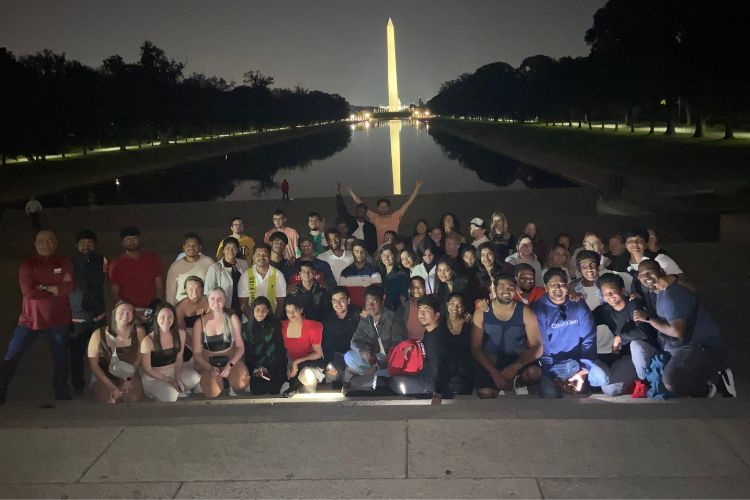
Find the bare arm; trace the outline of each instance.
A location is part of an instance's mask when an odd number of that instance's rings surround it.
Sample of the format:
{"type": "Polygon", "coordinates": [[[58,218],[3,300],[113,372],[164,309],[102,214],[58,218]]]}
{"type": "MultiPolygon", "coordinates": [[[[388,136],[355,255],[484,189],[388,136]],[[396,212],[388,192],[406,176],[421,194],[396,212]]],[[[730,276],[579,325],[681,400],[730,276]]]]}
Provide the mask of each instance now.
{"type": "Polygon", "coordinates": [[[415,185],[415,187],[411,194],[405,203],[402,205],[398,211],[403,216],[411,205],[415,199],[423,183],[421,180],[418,180],[415,185]]]}
{"type": "Polygon", "coordinates": [[[192,348],[194,361],[201,369],[210,371],[211,366],[205,359],[202,353],[203,351],[202,339],[204,330],[204,321],[200,320],[200,327],[197,326],[197,321],[193,331],[192,348]]]}
{"type": "Polygon", "coordinates": [[[101,328],[93,332],[90,338],[87,350],[87,354],[91,371],[95,376],[97,380],[101,381],[103,383],[112,391],[119,389],[109,378],[105,372],[104,372],[99,364],[99,352],[101,339],[101,335],[103,335],[103,329],[101,328]]]}
{"type": "MultiPolygon", "coordinates": [[[[146,337],[145,330],[142,326],[136,326],[136,334],[137,340],[131,338],[131,342],[136,340],[140,345],[145,337],[146,337]]],[[[141,366],[142,360],[142,356],[138,356],[136,360],[133,365],[136,370],[141,366]]]]}
{"type": "Polygon", "coordinates": [[[358,204],[363,202],[361,198],[353,191],[351,186],[347,186],[346,189],[353,201],[358,204]]]}
{"type": "MultiPolygon", "coordinates": [[[[520,356],[518,360],[522,367],[540,358],[543,353],[543,345],[536,316],[531,308],[524,306],[524,314],[523,316],[527,339],[528,348],[520,356]]],[[[523,306],[519,302],[518,307],[523,306]]]]}
{"type": "Polygon", "coordinates": [[[476,360],[487,372],[491,374],[498,371],[490,359],[484,351],[482,346],[484,333],[483,324],[484,314],[481,310],[476,310],[473,315],[472,321],[471,340],[471,348],[472,354],[476,360]]]}

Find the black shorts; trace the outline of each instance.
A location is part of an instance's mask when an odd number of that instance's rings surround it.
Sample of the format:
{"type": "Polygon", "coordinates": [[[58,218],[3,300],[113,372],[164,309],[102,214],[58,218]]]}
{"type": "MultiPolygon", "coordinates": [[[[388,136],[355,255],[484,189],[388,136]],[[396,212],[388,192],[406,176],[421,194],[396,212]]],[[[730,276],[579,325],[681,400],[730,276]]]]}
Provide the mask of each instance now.
{"type": "MultiPolygon", "coordinates": [[[[500,390],[495,384],[492,378],[485,368],[478,363],[477,363],[476,368],[475,383],[475,387],[477,390],[484,389],[489,389],[500,390]]],[[[495,367],[500,370],[501,370],[518,360],[518,356],[506,356],[504,357],[499,357],[495,367]]],[[[535,360],[521,367],[518,372],[519,377],[527,368],[534,366],[540,366],[539,360],[535,360]]]]}

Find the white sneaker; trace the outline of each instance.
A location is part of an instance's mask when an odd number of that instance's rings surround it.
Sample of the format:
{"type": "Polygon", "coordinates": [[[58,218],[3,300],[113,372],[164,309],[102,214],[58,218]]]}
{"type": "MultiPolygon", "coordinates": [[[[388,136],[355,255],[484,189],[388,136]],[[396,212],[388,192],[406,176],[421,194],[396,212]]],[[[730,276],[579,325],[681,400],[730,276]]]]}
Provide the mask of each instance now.
{"type": "Polygon", "coordinates": [[[529,395],[528,387],[524,386],[519,386],[518,384],[519,376],[514,377],[513,385],[513,389],[515,394],[519,396],[524,396],[529,395]]]}
{"type": "Polygon", "coordinates": [[[179,393],[178,394],[178,398],[185,398],[189,397],[189,393],[187,392],[181,392],[179,393]]]}
{"type": "Polygon", "coordinates": [[[287,391],[290,387],[290,386],[289,382],[284,382],[280,388],[279,395],[280,395],[287,391]]]}
{"type": "Polygon", "coordinates": [[[711,382],[708,382],[708,393],[706,397],[709,398],[713,398],[717,393],[717,388],[715,384],[711,382]]]}
{"type": "Polygon", "coordinates": [[[233,388],[232,389],[231,385],[228,392],[229,396],[233,397],[237,397],[237,395],[233,388]]]}
{"type": "Polygon", "coordinates": [[[723,388],[724,397],[737,397],[737,392],[734,379],[733,373],[731,369],[727,368],[719,372],[720,378],[720,385],[722,390],[723,388]]]}

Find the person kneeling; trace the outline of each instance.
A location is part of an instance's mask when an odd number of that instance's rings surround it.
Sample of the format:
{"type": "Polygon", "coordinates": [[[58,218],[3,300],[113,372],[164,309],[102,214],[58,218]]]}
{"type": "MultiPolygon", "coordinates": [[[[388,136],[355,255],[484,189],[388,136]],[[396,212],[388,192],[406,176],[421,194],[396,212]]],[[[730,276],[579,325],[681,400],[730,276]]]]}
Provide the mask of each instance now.
{"type": "Polygon", "coordinates": [[[561,397],[563,392],[574,394],[582,392],[587,382],[591,387],[601,387],[610,384],[609,368],[597,359],[596,340],[596,329],[589,308],[584,301],[572,302],[568,296],[568,274],[563,268],[553,267],[545,273],[543,278],[547,294],[532,306],[537,318],[544,348],[544,352],[541,360],[543,376],[540,388],[540,396],[544,398],[561,397]]]}
{"type": "Polygon", "coordinates": [[[727,347],[718,326],[704,308],[698,304],[694,292],[681,284],[677,276],[667,275],[657,260],[645,259],[638,266],[638,279],[645,289],[656,296],[651,310],[637,310],[632,313],[635,322],[648,324],[658,332],[659,349],[639,340],[631,341],[631,353],[637,370],[643,371],[647,366],[652,373],[646,376],[651,390],[649,395],[664,393],[661,386],[675,396],[712,397],[718,394],[724,397],[736,397],[737,393],[732,372],[726,365],[727,347]],[[653,360],[659,353],[664,361],[661,373],[654,369],[653,360]]]}
{"type": "Polygon", "coordinates": [[[114,306],[110,328],[98,328],[91,335],[87,350],[92,376],[91,389],[96,400],[102,403],[113,404],[119,401],[128,402],[140,401],[143,396],[143,389],[138,371],[141,362],[139,354],[139,344],[145,333],[142,327],[135,323],[133,305],[125,301],[120,301],[114,306]]]}
{"type": "Polygon", "coordinates": [[[490,304],[489,310],[485,312],[478,308],[473,314],[471,339],[472,352],[477,362],[477,369],[475,381],[478,396],[483,399],[496,398],[500,391],[514,390],[520,387],[538,383],[542,375],[538,360],[543,352],[542,343],[535,313],[528,306],[514,300],[516,293],[516,278],[511,275],[501,275],[494,278],[494,298],[490,304]]]}
{"type": "Polygon", "coordinates": [[[249,383],[249,376],[248,369],[242,361],[245,349],[241,333],[241,327],[239,318],[232,310],[225,308],[226,298],[225,291],[219,287],[210,291],[208,298],[210,310],[194,328],[193,337],[193,352],[197,367],[201,375],[200,384],[204,395],[208,400],[219,396],[223,390],[224,380],[228,380],[230,387],[230,395],[245,389],[249,383]]]}
{"type": "Polygon", "coordinates": [[[185,344],[186,332],[177,328],[176,324],[174,307],[167,302],[157,307],[154,313],[155,322],[154,331],[142,340],[140,349],[143,371],[142,383],[146,395],[160,402],[174,402],[181,396],[185,396],[199,384],[200,376],[194,369],[188,366],[183,366],[183,355],[185,344]]]}
{"type": "Polygon", "coordinates": [[[289,361],[288,382],[287,387],[282,388],[282,397],[291,397],[301,390],[310,393],[315,392],[317,386],[325,377],[324,372],[325,364],[322,347],[322,324],[316,321],[304,319],[302,306],[299,297],[290,297],[285,305],[287,320],[282,321],[281,328],[284,343],[289,361]]]}

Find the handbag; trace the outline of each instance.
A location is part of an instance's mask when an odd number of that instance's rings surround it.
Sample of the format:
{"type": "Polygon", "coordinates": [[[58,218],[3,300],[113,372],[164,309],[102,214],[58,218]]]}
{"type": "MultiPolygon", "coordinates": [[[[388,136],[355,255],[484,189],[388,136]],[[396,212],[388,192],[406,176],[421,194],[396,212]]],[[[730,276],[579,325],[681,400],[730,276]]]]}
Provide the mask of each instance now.
{"type": "Polygon", "coordinates": [[[135,367],[129,363],[120,360],[114,342],[110,342],[109,336],[107,333],[107,343],[109,346],[112,354],[111,355],[108,371],[112,376],[122,380],[126,380],[135,374],[135,367]]]}

